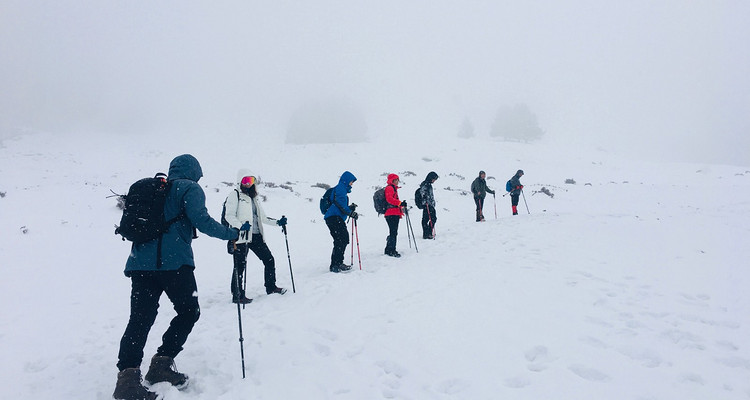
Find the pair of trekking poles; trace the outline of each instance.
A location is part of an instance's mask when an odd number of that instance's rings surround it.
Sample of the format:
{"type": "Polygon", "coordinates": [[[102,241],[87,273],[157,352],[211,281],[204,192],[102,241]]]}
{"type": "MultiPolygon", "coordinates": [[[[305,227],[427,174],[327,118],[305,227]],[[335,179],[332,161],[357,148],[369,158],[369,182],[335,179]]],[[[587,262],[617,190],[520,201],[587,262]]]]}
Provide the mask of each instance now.
{"type": "MultiPolygon", "coordinates": [[[[527,203],[525,197],[525,193],[524,195],[523,189],[520,189],[525,205],[527,209],[527,213],[530,214],[530,211],[527,203]]],[[[497,218],[497,210],[495,198],[495,195],[493,195],[493,202],[495,217],[496,220],[497,218]]],[[[503,198],[504,197],[511,192],[506,192],[508,193],[503,194],[503,198]]],[[[480,208],[482,204],[482,200],[480,200],[480,208]]]]}
{"type": "MultiPolygon", "coordinates": [[[[524,203],[527,209],[527,213],[530,214],[529,208],[525,198],[525,195],[523,189],[520,189],[520,191],[524,201],[524,203]]],[[[503,198],[504,197],[511,192],[509,192],[504,194],[503,193],[503,198]]]]}
{"type": "MultiPolygon", "coordinates": [[[[246,376],[245,370],[244,349],[244,339],[243,335],[241,315],[240,302],[237,302],[239,333],[239,340],[241,352],[242,374],[243,380],[246,376]]],[[[287,253],[290,271],[291,282],[293,289],[293,293],[296,293],[290,254],[288,240],[286,224],[281,226],[285,239],[287,253]]],[[[240,282],[239,271],[235,270],[236,284],[239,292],[240,282]]],[[[243,285],[242,284],[243,292],[246,288],[247,274],[247,268],[246,268],[243,285]]],[[[244,308],[246,304],[242,304],[242,308],[244,308]]]]}

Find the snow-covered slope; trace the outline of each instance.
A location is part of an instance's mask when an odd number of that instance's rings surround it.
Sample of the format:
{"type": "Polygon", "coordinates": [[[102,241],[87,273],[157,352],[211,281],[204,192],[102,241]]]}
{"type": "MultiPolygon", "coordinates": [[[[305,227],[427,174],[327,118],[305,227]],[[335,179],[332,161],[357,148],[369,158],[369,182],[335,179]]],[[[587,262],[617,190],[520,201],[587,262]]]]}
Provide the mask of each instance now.
{"type": "MultiPolygon", "coordinates": [[[[288,239],[296,289],[283,296],[264,295],[261,262],[249,257],[248,294],[256,300],[242,311],[247,378],[242,380],[237,309],[230,301],[229,285],[232,263],[222,242],[202,235],[194,243],[202,314],[177,361],[177,368],[193,377],[193,386],[183,392],[159,384],[154,389],[168,399],[750,399],[750,245],[750,167],[642,163],[603,152],[549,145],[511,144],[486,140],[382,143],[300,146],[250,140],[164,139],[30,135],[4,141],[0,149],[0,303],[0,399],[107,399],[115,386],[117,348],[129,313],[129,280],[121,274],[130,247],[112,234],[120,215],[109,189],[122,193],[133,181],[166,169],[173,156],[191,152],[202,162],[208,210],[216,218],[238,168],[252,168],[268,186],[262,188],[268,215],[289,217],[288,239]],[[420,181],[432,169],[441,176],[435,185],[439,216],[436,241],[421,240],[418,209],[411,212],[420,252],[410,246],[402,220],[398,246],[402,259],[383,256],[387,225],[372,209],[372,193],[390,171],[403,175],[402,197],[409,201],[420,181]],[[358,224],[362,265],[349,274],[331,274],[327,270],[332,241],[316,205],[323,190],[312,186],[318,183],[334,184],[345,169],[359,177],[350,197],[363,211],[358,224]],[[522,201],[519,216],[512,217],[507,196],[485,205],[486,223],[474,223],[472,198],[464,193],[480,169],[487,170],[489,187],[501,190],[518,167],[524,169],[528,211],[522,201]],[[555,198],[538,192],[544,186],[555,198]]],[[[268,230],[268,241],[276,259],[279,285],[292,289],[286,249],[282,231],[268,230]]],[[[149,359],[174,313],[165,296],[145,352],[149,359]]]]}

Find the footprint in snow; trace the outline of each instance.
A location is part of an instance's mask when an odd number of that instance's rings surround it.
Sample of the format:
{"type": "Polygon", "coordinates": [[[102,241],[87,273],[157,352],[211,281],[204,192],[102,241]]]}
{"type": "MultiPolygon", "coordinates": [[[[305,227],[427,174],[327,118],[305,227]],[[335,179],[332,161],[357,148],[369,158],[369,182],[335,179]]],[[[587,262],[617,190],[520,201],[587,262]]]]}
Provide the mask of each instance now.
{"type": "Polygon", "coordinates": [[[549,353],[549,351],[547,347],[539,345],[527,350],[524,354],[525,359],[530,363],[526,367],[531,371],[536,372],[540,372],[548,368],[547,364],[553,360],[549,353]]]}
{"type": "Polygon", "coordinates": [[[607,375],[599,370],[581,365],[571,365],[569,368],[573,373],[582,378],[589,381],[594,382],[605,382],[610,380],[611,378],[607,375]]]}
{"type": "Polygon", "coordinates": [[[468,383],[462,380],[458,379],[450,379],[441,382],[437,384],[437,390],[442,393],[446,394],[451,395],[457,394],[464,391],[469,387],[468,383]]]}
{"type": "Polygon", "coordinates": [[[512,377],[514,378],[509,378],[505,380],[505,386],[510,388],[517,389],[523,388],[530,385],[531,381],[527,378],[523,377],[512,377]]]}

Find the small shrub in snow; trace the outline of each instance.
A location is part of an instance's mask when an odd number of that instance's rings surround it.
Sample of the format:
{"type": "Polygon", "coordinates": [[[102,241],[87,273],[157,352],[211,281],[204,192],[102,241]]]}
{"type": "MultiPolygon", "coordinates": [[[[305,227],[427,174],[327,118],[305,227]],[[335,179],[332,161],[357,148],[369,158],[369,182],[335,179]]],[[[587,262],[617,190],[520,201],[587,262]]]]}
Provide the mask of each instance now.
{"type": "Polygon", "coordinates": [[[570,178],[568,179],[566,179],[565,182],[567,184],[571,184],[575,185],[576,183],[576,181],[574,179],[570,178]]]}
{"type": "Polygon", "coordinates": [[[323,183],[317,183],[313,185],[310,186],[312,187],[316,187],[321,188],[325,190],[328,190],[331,186],[327,184],[323,183]]]}

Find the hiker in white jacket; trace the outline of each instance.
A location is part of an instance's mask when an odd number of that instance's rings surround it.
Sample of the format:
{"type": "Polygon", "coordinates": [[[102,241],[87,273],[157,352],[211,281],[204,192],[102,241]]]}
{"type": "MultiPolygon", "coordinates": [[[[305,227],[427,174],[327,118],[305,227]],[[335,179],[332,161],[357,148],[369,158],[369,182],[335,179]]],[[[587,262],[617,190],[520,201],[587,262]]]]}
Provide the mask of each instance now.
{"type": "Polygon", "coordinates": [[[257,179],[249,170],[243,169],[238,172],[237,179],[237,188],[227,196],[225,203],[225,219],[230,226],[240,230],[240,234],[233,248],[234,268],[231,285],[231,289],[234,303],[248,304],[253,300],[245,297],[245,291],[242,282],[246,267],[248,250],[250,250],[264,263],[264,275],[266,294],[284,294],[287,290],[276,286],[275,265],[275,260],[270,250],[264,241],[262,224],[277,225],[282,226],[286,224],[286,217],[276,220],[266,216],[258,199],[257,186],[257,179]]]}

